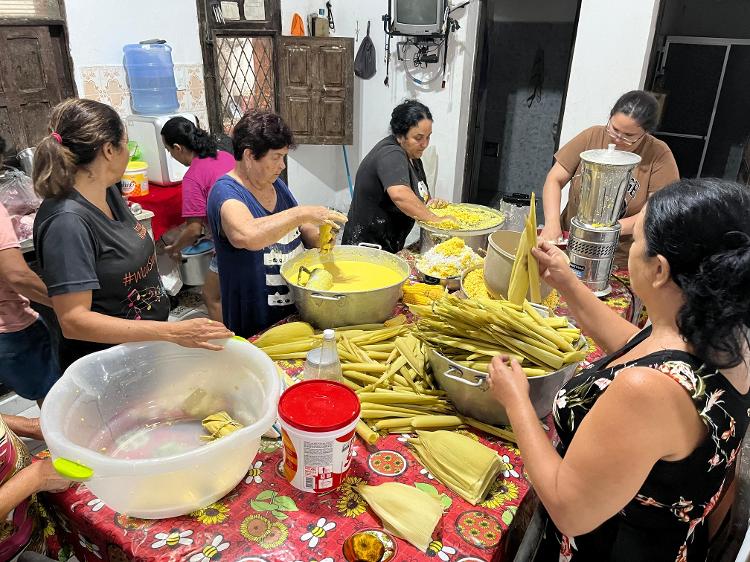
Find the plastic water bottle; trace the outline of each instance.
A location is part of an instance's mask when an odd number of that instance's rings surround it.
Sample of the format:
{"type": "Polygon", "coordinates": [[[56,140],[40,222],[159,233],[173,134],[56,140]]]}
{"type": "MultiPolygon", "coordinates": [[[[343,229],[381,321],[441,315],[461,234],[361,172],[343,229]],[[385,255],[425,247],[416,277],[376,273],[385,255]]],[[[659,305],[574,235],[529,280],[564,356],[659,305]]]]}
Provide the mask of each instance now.
{"type": "Polygon", "coordinates": [[[123,46],[124,64],[131,93],[131,105],[134,113],[153,115],[168,114],[176,111],[179,107],[170,45],[159,42],[145,42],[140,44],[131,44],[123,46]]]}
{"type": "Polygon", "coordinates": [[[321,347],[315,348],[308,352],[303,371],[305,380],[322,379],[331,380],[340,382],[343,380],[342,369],[337,349],[335,331],[332,329],[325,329],[323,335],[323,342],[321,347]]]}

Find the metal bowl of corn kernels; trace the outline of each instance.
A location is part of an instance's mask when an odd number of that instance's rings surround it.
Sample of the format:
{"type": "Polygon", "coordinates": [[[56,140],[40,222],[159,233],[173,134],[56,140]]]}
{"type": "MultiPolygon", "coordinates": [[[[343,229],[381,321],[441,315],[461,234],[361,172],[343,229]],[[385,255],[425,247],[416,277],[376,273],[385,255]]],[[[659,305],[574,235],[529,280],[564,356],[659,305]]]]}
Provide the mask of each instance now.
{"type": "MultiPolygon", "coordinates": [[[[469,368],[452,360],[429,346],[427,356],[434,378],[440,388],[446,391],[448,397],[460,413],[492,425],[508,425],[509,421],[505,410],[495,399],[489,391],[486,372],[469,368]]],[[[529,377],[529,395],[537,417],[541,419],[545,417],[551,412],[555,396],[562,387],[575,373],[579,364],[571,363],[558,370],[545,375],[529,377]]],[[[533,305],[542,317],[550,316],[547,308],[539,305],[533,305]]],[[[582,335],[578,345],[585,345],[585,339],[582,335]]],[[[570,322],[568,327],[574,327],[570,322]]]]}
{"type": "Polygon", "coordinates": [[[472,227],[468,224],[461,225],[461,228],[453,229],[445,229],[433,224],[418,221],[420,228],[420,253],[424,254],[434,246],[453,237],[461,238],[470,249],[483,251],[487,249],[489,235],[502,228],[505,216],[499,211],[482,205],[463,203],[461,204],[449,204],[446,212],[450,212],[451,205],[469,212],[473,212],[488,217],[485,223],[495,223],[480,227],[472,227]]]}

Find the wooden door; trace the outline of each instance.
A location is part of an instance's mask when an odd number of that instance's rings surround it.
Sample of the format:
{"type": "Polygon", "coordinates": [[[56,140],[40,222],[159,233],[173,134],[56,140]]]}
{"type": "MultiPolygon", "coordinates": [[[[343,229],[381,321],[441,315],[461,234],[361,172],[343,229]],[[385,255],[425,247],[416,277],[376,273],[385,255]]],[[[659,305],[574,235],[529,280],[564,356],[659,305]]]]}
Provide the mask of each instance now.
{"type": "Polygon", "coordinates": [[[6,139],[8,154],[14,154],[24,148],[36,145],[48,132],[47,127],[51,108],[61,100],[61,85],[64,81],[64,73],[58,71],[56,62],[59,58],[55,52],[49,26],[0,26],[0,135],[6,139]]]}
{"type": "Polygon", "coordinates": [[[279,111],[292,130],[298,144],[353,144],[353,38],[281,37],[279,41],[279,111]]]}

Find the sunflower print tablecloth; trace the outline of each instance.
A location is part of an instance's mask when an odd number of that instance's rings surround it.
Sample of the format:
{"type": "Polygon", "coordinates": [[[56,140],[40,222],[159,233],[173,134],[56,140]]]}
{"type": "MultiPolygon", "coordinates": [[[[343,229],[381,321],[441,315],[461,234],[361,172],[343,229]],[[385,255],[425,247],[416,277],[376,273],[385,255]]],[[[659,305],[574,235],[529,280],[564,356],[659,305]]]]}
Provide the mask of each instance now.
{"type": "MultiPolygon", "coordinates": [[[[363,531],[382,532],[380,523],[354,488],[360,481],[374,485],[395,480],[437,496],[446,509],[435,540],[424,553],[402,540],[380,534],[390,546],[388,561],[401,562],[432,560],[447,562],[490,562],[504,559],[504,538],[518,508],[529,490],[520,453],[514,446],[499,439],[473,430],[461,430],[467,435],[496,450],[504,463],[504,469],[485,501],[476,506],[470,505],[439,482],[417,462],[406,443],[408,434],[384,436],[374,447],[355,437],[351,469],[342,486],[334,492],[318,496],[293,489],[278,471],[282,456],[279,440],[265,440],[244,479],[223,499],[183,517],[161,520],[143,520],[114,512],[82,484],[77,484],[64,493],[43,495],[52,521],[45,531],[49,553],[60,560],[67,560],[73,553],[80,562],[124,561],[251,562],[344,562],[343,545],[351,535],[363,531]]],[[[626,318],[633,300],[624,284],[615,281],[607,304],[626,318]]],[[[299,379],[302,361],[279,363],[288,378],[299,379]]],[[[593,361],[602,353],[595,345],[587,360],[593,361]]],[[[558,313],[568,313],[562,302],[558,313]]]]}

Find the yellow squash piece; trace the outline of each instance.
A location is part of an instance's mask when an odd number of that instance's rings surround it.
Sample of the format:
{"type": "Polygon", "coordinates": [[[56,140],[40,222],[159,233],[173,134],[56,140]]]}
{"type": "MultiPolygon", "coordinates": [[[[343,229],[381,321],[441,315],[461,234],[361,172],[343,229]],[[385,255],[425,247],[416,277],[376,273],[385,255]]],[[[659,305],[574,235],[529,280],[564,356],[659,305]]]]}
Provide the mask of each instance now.
{"type": "Polygon", "coordinates": [[[309,338],[314,335],[314,330],[311,325],[305,322],[290,322],[288,323],[273,327],[266,331],[253,343],[258,347],[262,348],[285,343],[298,339],[309,338]]]}
{"type": "Polygon", "coordinates": [[[433,539],[433,534],[442,516],[443,511],[441,503],[437,499],[414,487],[395,482],[388,482],[377,486],[372,486],[361,484],[356,487],[357,491],[381,520],[384,529],[394,535],[407,541],[424,553],[433,539]]]}
{"type": "Polygon", "coordinates": [[[418,437],[409,440],[420,463],[441,482],[474,506],[485,498],[490,488],[502,471],[504,465],[496,452],[471,438],[454,432],[441,430],[439,431],[417,431],[418,437]]]}

